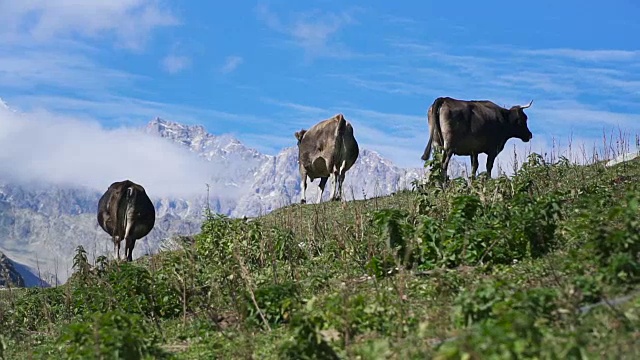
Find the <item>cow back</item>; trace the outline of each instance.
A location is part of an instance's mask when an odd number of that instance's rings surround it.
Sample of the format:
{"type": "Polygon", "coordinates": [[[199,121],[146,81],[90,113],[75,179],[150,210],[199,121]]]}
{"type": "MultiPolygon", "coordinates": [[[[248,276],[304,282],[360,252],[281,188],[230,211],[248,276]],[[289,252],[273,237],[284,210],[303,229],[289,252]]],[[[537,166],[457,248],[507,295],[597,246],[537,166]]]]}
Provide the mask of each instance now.
{"type": "Polygon", "coordinates": [[[488,100],[474,100],[468,101],[446,98],[439,109],[438,124],[441,129],[443,139],[436,139],[438,144],[442,146],[442,140],[459,155],[469,155],[473,152],[486,152],[501,147],[510,136],[510,126],[506,123],[509,111],[488,100]]]}
{"type": "Polygon", "coordinates": [[[340,135],[340,152],[335,151],[336,157],[335,161],[337,166],[341,165],[344,160],[345,163],[345,171],[351,168],[356,161],[359,155],[359,147],[354,135],[353,126],[348,122],[346,122],[344,130],[340,135]]]}
{"type": "Polygon", "coordinates": [[[335,118],[331,118],[318,123],[306,131],[302,139],[298,145],[299,149],[299,159],[300,165],[306,169],[310,174],[317,173],[324,173],[323,169],[318,169],[318,163],[316,160],[319,158],[323,159],[325,163],[322,167],[328,167],[332,161],[335,144],[335,135],[338,124],[335,118]]]}
{"type": "Polygon", "coordinates": [[[135,215],[134,222],[135,224],[133,237],[140,238],[147,235],[155,225],[155,208],[143,187],[137,184],[133,184],[133,194],[131,198],[128,198],[129,206],[133,206],[135,210],[135,215]]]}
{"type": "Polygon", "coordinates": [[[143,223],[148,230],[138,238],[144,236],[153,228],[155,221],[155,209],[152,202],[147,195],[143,187],[129,180],[125,180],[120,182],[114,182],[103,195],[99,201],[98,208],[98,223],[106,232],[112,236],[124,237],[126,213],[128,208],[133,208],[135,215],[133,221],[137,223],[143,223]],[[129,188],[133,189],[130,197],[128,193],[129,188]]]}

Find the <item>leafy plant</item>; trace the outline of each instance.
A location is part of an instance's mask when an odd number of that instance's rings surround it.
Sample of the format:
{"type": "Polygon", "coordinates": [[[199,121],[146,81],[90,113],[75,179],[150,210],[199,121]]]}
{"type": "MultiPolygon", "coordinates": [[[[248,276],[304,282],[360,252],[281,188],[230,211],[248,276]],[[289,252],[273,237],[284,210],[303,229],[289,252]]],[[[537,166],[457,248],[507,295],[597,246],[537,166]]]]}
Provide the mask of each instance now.
{"type": "Polygon", "coordinates": [[[597,224],[589,243],[589,247],[593,250],[602,268],[602,274],[609,283],[623,283],[634,284],[640,280],[640,227],[638,199],[635,195],[628,195],[622,204],[610,209],[603,220],[597,224]]]}
{"type": "Polygon", "coordinates": [[[261,325],[262,323],[259,312],[260,310],[267,321],[272,324],[276,324],[289,321],[293,312],[298,305],[299,301],[298,287],[292,281],[279,284],[266,284],[259,287],[254,291],[255,298],[258,308],[254,304],[249,292],[244,292],[244,307],[245,317],[252,325],[261,325]]]}
{"type": "Polygon", "coordinates": [[[138,315],[130,314],[120,311],[112,311],[93,314],[88,322],[75,322],[65,326],[58,340],[59,349],[66,359],[102,359],[106,358],[119,359],[155,359],[164,357],[164,352],[158,347],[158,340],[153,331],[146,327],[142,318],[138,315]]]}

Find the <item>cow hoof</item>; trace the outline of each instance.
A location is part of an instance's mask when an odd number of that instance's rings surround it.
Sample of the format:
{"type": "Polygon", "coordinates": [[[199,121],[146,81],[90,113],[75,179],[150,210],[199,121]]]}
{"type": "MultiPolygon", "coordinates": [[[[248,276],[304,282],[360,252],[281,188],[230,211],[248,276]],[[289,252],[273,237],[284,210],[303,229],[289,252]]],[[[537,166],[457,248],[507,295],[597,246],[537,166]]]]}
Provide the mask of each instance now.
{"type": "Polygon", "coordinates": [[[299,202],[302,204],[306,204],[306,200],[303,199],[299,202]]]}

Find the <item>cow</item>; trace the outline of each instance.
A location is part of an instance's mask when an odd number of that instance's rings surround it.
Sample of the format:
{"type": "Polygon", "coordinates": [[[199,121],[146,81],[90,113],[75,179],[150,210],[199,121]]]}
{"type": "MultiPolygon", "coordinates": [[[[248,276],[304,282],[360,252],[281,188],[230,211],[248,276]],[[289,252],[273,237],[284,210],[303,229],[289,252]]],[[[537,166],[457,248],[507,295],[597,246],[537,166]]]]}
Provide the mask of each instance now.
{"type": "Polygon", "coordinates": [[[124,238],[125,242],[125,256],[128,261],[132,261],[132,252],[135,245],[135,241],[147,235],[153,228],[155,224],[155,209],[153,204],[147,195],[145,189],[140,185],[128,180],[112,183],[99,200],[98,204],[97,221],[101,228],[111,236],[114,243],[114,249],[115,255],[120,261],[120,243],[124,238]]]}
{"type": "Polygon", "coordinates": [[[507,109],[487,100],[460,100],[447,97],[438,97],[428,109],[428,122],[430,130],[429,139],[421,159],[425,161],[429,159],[433,142],[444,149],[443,171],[445,175],[452,155],[471,156],[472,178],[475,178],[478,165],[478,153],[487,153],[486,169],[488,177],[490,178],[496,156],[502,151],[507,141],[511,138],[518,138],[525,142],[529,142],[533,136],[527,125],[528,116],[523,111],[532,105],[533,100],[524,106],[516,105],[507,109]]]}
{"type": "Polygon", "coordinates": [[[329,176],[332,180],[331,200],[340,200],[342,196],[342,188],[346,172],[353,166],[359,155],[359,147],[353,133],[353,126],[344,118],[343,114],[339,113],[328,119],[321,121],[308,130],[303,129],[294,133],[297,140],[299,170],[301,177],[301,185],[302,191],[300,203],[306,204],[307,176],[312,183],[316,178],[320,178],[318,199],[317,203],[321,203],[322,195],[329,176]]]}

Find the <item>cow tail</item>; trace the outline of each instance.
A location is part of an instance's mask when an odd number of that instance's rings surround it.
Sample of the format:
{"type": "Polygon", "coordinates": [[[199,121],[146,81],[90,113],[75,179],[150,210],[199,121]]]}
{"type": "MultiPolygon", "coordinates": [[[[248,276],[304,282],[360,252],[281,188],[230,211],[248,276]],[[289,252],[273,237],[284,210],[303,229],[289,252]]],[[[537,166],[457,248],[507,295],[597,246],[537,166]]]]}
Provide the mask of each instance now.
{"type": "Polygon", "coordinates": [[[128,187],[127,190],[126,195],[127,199],[126,204],[126,208],[124,220],[125,232],[129,221],[128,217],[131,212],[132,214],[135,210],[137,194],[136,190],[132,187],[128,187]]]}
{"type": "Polygon", "coordinates": [[[427,161],[429,159],[431,152],[433,136],[433,131],[431,128],[430,132],[430,136],[429,139],[423,154],[421,158],[423,161],[427,161]]]}
{"type": "Polygon", "coordinates": [[[434,125],[432,128],[430,125],[430,133],[428,143],[421,158],[423,161],[427,161],[431,154],[433,143],[434,137],[437,136],[442,140],[442,134],[440,126],[440,109],[445,99],[441,97],[435,100],[431,107],[432,112],[428,112],[428,120],[432,115],[434,119],[434,125]]]}
{"type": "Polygon", "coordinates": [[[124,236],[124,232],[126,228],[127,207],[128,199],[127,201],[128,194],[128,190],[126,187],[124,190],[119,192],[119,198],[118,198],[116,211],[117,213],[115,221],[115,233],[121,236],[120,240],[123,240],[124,236]]]}
{"type": "Polygon", "coordinates": [[[339,169],[341,165],[340,163],[343,158],[342,153],[344,151],[343,147],[344,143],[344,136],[347,128],[347,124],[345,119],[342,114],[338,114],[337,118],[338,122],[335,133],[334,156],[334,167],[339,169]]]}

